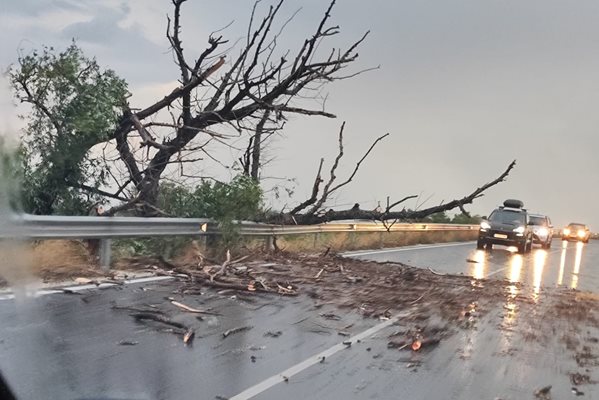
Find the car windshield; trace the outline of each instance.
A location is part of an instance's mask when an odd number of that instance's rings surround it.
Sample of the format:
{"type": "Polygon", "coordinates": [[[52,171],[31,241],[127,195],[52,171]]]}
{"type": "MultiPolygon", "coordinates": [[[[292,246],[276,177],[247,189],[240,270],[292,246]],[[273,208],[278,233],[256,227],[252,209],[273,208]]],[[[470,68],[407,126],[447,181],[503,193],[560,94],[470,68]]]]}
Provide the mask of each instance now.
{"type": "Polygon", "coordinates": [[[490,217],[490,221],[495,222],[510,224],[525,224],[525,214],[521,212],[516,211],[502,210],[498,210],[493,212],[490,217]]]}
{"type": "Polygon", "coordinates": [[[545,217],[537,216],[530,216],[530,224],[533,225],[537,225],[546,226],[547,224],[546,218],[545,217]]]}
{"type": "Polygon", "coordinates": [[[586,226],[582,224],[570,224],[568,227],[571,229],[586,229],[586,226]]]}

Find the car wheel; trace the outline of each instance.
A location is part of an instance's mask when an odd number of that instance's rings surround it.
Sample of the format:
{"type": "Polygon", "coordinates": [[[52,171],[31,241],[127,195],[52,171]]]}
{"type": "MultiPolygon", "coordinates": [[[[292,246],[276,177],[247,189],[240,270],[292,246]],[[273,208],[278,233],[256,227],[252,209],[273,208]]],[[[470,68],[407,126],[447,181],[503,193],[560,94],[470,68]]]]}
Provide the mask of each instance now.
{"type": "Polygon", "coordinates": [[[486,246],[486,250],[489,251],[493,249],[493,244],[491,243],[487,243],[486,246]]]}
{"type": "Polygon", "coordinates": [[[532,251],[532,240],[526,244],[525,245],[525,252],[528,253],[532,251]]]}
{"type": "Polygon", "coordinates": [[[477,249],[479,250],[483,250],[485,246],[485,242],[481,240],[477,240],[477,249]]]}
{"type": "Polygon", "coordinates": [[[550,249],[551,247],[552,242],[550,239],[543,247],[546,249],[550,249]]]}
{"type": "Polygon", "coordinates": [[[517,245],[517,252],[521,254],[525,253],[527,248],[527,247],[526,243],[522,243],[517,245]]]}

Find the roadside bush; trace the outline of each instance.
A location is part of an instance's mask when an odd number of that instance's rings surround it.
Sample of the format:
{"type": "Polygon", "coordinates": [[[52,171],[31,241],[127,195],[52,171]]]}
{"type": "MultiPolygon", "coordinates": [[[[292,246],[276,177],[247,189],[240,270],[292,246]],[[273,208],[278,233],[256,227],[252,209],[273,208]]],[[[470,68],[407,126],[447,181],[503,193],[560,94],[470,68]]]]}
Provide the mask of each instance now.
{"type": "Polygon", "coordinates": [[[454,216],[451,221],[451,223],[458,224],[471,224],[475,225],[480,223],[482,221],[482,217],[478,215],[471,215],[469,216],[465,214],[461,213],[454,215],[454,216]]]}
{"type": "MultiPolygon", "coordinates": [[[[255,219],[262,211],[262,191],[259,185],[249,177],[240,175],[236,177],[229,183],[205,181],[195,187],[191,187],[170,183],[161,184],[157,206],[170,217],[199,218],[210,218],[216,221],[222,233],[218,246],[223,250],[235,245],[239,240],[238,221],[255,219]]],[[[157,238],[120,240],[116,246],[118,253],[122,255],[131,254],[147,255],[160,254],[170,258],[191,242],[192,238],[180,237],[176,238],[157,238]]]]}

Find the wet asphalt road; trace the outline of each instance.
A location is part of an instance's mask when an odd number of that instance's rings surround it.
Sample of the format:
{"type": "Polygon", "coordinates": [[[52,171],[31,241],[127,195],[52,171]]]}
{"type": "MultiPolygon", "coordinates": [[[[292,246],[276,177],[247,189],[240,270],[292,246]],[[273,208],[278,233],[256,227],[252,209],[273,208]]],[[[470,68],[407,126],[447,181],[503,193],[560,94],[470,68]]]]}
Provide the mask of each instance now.
{"type": "Polygon", "coordinates": [[[356,252],[348,253],[357,258],[379,261],[391,261],[400,262],[419,267],[432,269],[439,272],[457,274],[461,273],[478,278],[506,279],[512,282],[521,282],[531,287],[540,293],[543,287],[552,286],[566,287],[599,293],[599,241],[592,241],[588,244],[577,242],[565,242],[555,239],[550,250],[534,247],[531,253],[523,255],[511,252],[505,248],[497,246],[493,251],[476,250],[474,243],[454,243],[442,245],[428,245],[408,247],[400,249],[389,249],[378,252],[356,252]]]}
{"type": "MultiPolygon", "coordinates": [[[[574,360],[563,357],[558,346],[516,342],[510,333],[494,329],[498,320],[506,317],[499,311],[488,314],[475,329],[459,332],[441,343],[434,351],[417,353],[390,351],[386,348],[388,335],[401,328],[401,322],[382,327],[385,322],[366,320],[355,314],[316,306],[312,300],[304,297],[285,300],[260,296],[242,297],[209,291],[199,296],[181,296],[175,293],[176,283],[164,281],[87,291],[82,294],[54,294],[26,300],[0,300],[0,368],[21,399],[217,399],[221,398],[290,399],[511,399],[532,398],[533,389],[552,384],[553,399],[573,397],[566,372],[577,369],[574,360]],[[137,322],[125,311],[111,309],[114,304],[132,306],[155,305],[172,312],[175,319],[195,328],[197,337],[192,347],[184,346],[179,336],[137,322]],[[373,327],[379,331],[316,361],[316,355],[348,339],[337,334],[340,330],[355,335],[373,327]],[[170,296],[194,307],[209,308],[223,314],[198,320],[194,314],[181,313],[164,298],[170,296]],[[252,329],[222,338],[224,330],[253,325],[252,329]],[[307,360],[313,361],[295,371],[287,380],[283,378],[284,371],[307,360]],[[339,315],[341,320],[329,320],[319,315],[328,311],[339,315]],[[264,336],[269,332],[283,332],[279,337],[264,336]],[[132,346],[119,345],[122,340],[138,343],[132,346]],[[251,396],[245,390],[252,387],[251,396]]],[[[594,267],[599,261],[599,242],[583,246],[570,243],[564,248],[556,240],[551,251],[534,250],[532,254],[521,256],[497,249],[489,253],[475,251],[473,243],[422,247],[357,256],[363,258],[400,261],[442,272],[459,273],[525,282],[533,296],[542,296],[544,287],[561,284],[599,292],[599,274],[594,267]]],[[[585,385],[585,399],[599,398],[595,385],[585,385]]],[[[527,314],[513,317],[527,319],[527,314]]]]}

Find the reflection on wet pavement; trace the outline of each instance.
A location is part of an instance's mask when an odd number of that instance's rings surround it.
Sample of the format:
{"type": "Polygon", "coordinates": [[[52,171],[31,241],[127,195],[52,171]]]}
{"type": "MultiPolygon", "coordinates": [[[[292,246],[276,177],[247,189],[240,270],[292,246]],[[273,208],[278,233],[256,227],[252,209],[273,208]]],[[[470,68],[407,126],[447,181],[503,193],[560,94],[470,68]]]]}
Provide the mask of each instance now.
{"type": "Polygon", "coordinates": [[[533,289],[534,293],[533,294],[533,300],[538,301],[539,294],[541,286],[542,278],[543,274],[543,270],[545,266],[545,262],[547,257],[547,252],[543,250],[538,250],[534,255],[534,268],[533,289]]]}
{"type": "MultiPolygon", "coordinates": [[[[515,283],[520,281],[520,277],[523,263],[523,257],[519,254],[517,254],[512,257],[510,264],[510,266],[509,279],[510,283],[515,283]]],[[[516,287],[512,285],[512,287],[514,287],[515,288],[516,287]]]]}
{"type": "Polygon", "coordinates": [[[562,241],[562,247],[560,259],[559,275],[558,276],[557,285],[560,286],[563,284],[563,278],[565,266],[567,247],[568,249],[568,242],[564,241],[562,241]]]}
{"type": "MultiPolygon", "coordinates": [[[[523,264],[523,257],[519,254],[514,254],[511,258],[510,262],[508,279],[509,279],[510,284],[507,288],[508,294],[504,306],[505,314],[504,312],[502,327],[507,328],[511,326],[515,321],[517,306],[515,303],[515,299],[519,291],[519,286],[516,284],[519,282],[523,264]]],[[[506,344],[507,348],[509,344],[506,344]]]]}
{"type": "Polygon", "coordinates": [[[585,268],[585,265],[599,259],[599,246],[592,242],[590,244],[556,241],[554,249],[548,250],[536,248],[529,254],[518,254],[502,248],[494,249],[492,251],[470,250],[468,259],[467,270],[469,275],[476,279],[501,279],[502,275],[510,284],[505,286],[509,294],[515,296],[519,291],[536,302],[542,297],[543,287],[568,287],[574,289],[599,292],[599,275],[595,276],[591,268],[585,268]],[[520,282],[521,286],[513,285],[520,282]]]}
{"type": "Polygon", "coordinates": [[[471,271],[471,275],[476,279],[483,279],[485,276],[485,268],[486,260],[487,253],[482,250],[477,250],[474,255],[473,260],[476,262],[472,264],[473,266],[471,271]]]}
{"type": "Polygon", "coordinates": [[[576,289],[578,285],[578,280],[582,258],[582,253],[584,245],[582,242],[577,242],[576,245],[576,252],[574,266],[574,270],[572,275],[572,279],[571,288],[576,289]]]}
{"type": "MultiPolygon", "coordinates": [[[[474,243],[454,244],[435,247],[398,249],[397,252],[389,251],[383,253],[366,255],[362,258],[383,262],[387,261],[400,262],[423,268],[431,268],[442,273],[467,275],[474,278],[474,285],[480,285],[479,279],[505,279],[511,283],[521,283],[517,290],[528,297],[535,298],[542,297],[544,287],[576,288],[577,290],[599,292],[599,274],[593,266],[599,263],[599,241],[591,241],[587,244],[579,242],[565,242],[558,239],[553,241],[552,248],[546,250],[535,246],[531,253],[519,254],[508,248],[498,246],[490,251],[477,250],[474,243]]],[[[508,290],[516,291],[515,287],[508,290]]]]}

